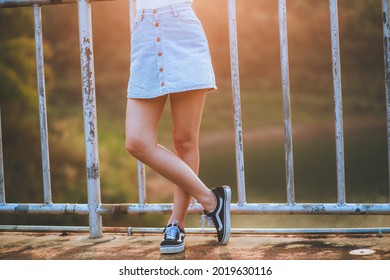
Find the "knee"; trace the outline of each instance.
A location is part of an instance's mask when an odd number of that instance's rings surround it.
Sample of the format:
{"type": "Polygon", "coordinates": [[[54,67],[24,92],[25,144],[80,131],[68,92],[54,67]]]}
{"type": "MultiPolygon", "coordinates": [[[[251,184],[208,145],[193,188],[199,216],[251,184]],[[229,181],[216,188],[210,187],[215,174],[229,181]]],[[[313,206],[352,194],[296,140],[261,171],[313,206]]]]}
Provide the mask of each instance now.
{"type": "Polygon", "coordinates": [[[198,150],[198,142],[197,137],[193,137],[192,135],[178,134],[174,134],[173,139],[174,145],[176,152],[180,155],[185,155],[193,152],[198,150]]]}
{"type": "Polygon", "coordinates": [[[141,160],[147,149],[145,142],[141,137],[136,137],[132,136],[126,138],[125,147],[125,148],[129,154],[140,160],[141,160]]]}

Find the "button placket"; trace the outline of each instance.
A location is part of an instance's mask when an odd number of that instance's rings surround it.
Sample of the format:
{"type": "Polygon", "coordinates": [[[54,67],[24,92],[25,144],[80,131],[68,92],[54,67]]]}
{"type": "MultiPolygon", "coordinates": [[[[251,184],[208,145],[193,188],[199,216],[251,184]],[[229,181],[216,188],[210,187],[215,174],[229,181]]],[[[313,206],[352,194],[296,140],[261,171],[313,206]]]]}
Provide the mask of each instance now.
{"type": "Polygon", "coordinates": [[[161,40],[161,28],[160,23],[158,20],[158,14],[157,10],[153,10],[153,12],[155,20],[155,25],[154,23],[155,29],[155,40],[156,48],[157,68],[159,77],[160,87],[160,94],[164,94],[166,92],[165,85],[166,85],[165,78],[164,64],[163,57],[163,52],[161,40]]]}

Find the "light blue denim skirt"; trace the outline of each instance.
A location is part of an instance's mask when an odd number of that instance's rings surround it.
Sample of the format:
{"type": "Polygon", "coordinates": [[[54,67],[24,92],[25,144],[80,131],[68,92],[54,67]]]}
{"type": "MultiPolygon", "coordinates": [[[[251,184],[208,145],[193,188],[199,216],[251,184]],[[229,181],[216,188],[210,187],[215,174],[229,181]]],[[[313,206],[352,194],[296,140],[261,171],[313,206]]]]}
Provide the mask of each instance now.
{"type": "Polygon", "coordinates": [[[127,93],[128,98],[153,98],[176,92],[183,92],[198,89],[216,89],[215,78],[207,39],[203,27],[193,10],[190,2],[181,4],[154,9],[138,10],[132,32],[131,45],[131,60],[130,75],[127,93]]]}

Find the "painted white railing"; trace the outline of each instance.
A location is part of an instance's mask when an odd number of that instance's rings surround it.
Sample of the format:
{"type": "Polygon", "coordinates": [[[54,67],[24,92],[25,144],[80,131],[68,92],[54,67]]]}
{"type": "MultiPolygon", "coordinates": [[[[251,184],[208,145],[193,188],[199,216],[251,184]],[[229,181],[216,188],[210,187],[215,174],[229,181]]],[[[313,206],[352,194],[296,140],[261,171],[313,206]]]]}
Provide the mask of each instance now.
{"type": "MultiPolygon", "coordinates": [[[[146,213],[163,214],[171,212],[173,204],[147,204],[146,195],[146,183],[143,163],[138,162],[138,180],[139,204],[105,204],[101,203],[96,108],[95,80],[94,69],[94,57],[91,22],[91,2],[106,0],[0,0],[0,8],[33,6],[34,13],[39,106],[42,156],[44,199],[43,204],[15,204],[6,202],[3,163],[1,129],[0,130],[0,213],[25,214],[82,214],[89,215],[89,227],[43,226],[0,226],[0,230],[7,231],[13,230],[20,231],[89,231],[91,239],[101,237],[103,233],[102,214],[142,214],[146,213]],[[80,53],[86,153],[86,165],[88,196],[88,204],[53,203],[51,193],[48,136],[46,108],[45,85],[41,21],[41,6],[62,4],[77,3],[79,14],[80,53]]],[[[250,214],[328,214],[377,215],[390,215],[390,204],[351,204],[346,202],[345,187],[343,124],[338,17],[338,0],[330,0],[331,33],[333,69],[336,140],[337,177],[337,203],[323,204],[306,203],[300,204],[295,202],[293,156],[288,49],[286,10],[286,0],[274,0],[279,2],[280,54],[284,108],[286,180],[287,195],[286,204],[246,203],[243,143],[239,75],[235,0],[228,0],[232,87],[235,128],[236,163],[238,198],[237,203],[231,205],[231,215],[250,214]]],[[[390,160],[390,33],[389,0],[382,0],[383,16],[385,73],[388,140],[388,152],[390,160]]],[[[349,232],[353,233],[390,232],[390,228],[368,229],[340,229],[233,229],[232,232],[287,233],[303,233],[307,232],[322,233],[349,232]]],[[[199,203],[191,204],[188,212],[192,214],[200,214],[203,210],[199,203]]],[[[152,232],[160,229],[146,228],[141,229],[127,228],[128,233],[139,231],[152,232]]],[[[130,26],[135,13],[134,0],[130,0],[130,26]]],[[[189,228],[189,232],[198,230],[189,228]]]]}

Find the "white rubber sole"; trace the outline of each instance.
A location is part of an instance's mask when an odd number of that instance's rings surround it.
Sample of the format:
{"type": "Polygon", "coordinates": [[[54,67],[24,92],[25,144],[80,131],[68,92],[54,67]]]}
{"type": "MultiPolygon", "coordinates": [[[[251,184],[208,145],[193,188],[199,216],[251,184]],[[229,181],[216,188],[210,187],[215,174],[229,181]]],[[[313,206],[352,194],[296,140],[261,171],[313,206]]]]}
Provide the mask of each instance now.
{"type": "Polygon", "coordinates": [[[230,214],[231,195],[231,191],[229,187],[224,187],[224,189],[226,197],[226,204],[224,214],[225,221],[224,230],[224,235],[220,243],[222,245],[224,245],[228,243],[230,236],[231,227],[230,214]]]}
{"type": "Polygon", "coordinates": [[[170,254],[179,253],[185,250],[185,246],[184,242],[183,244],[174,246],[165,246],[161,247],[160,245],[160,253],[163,254],[170,254]]]}

